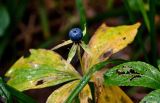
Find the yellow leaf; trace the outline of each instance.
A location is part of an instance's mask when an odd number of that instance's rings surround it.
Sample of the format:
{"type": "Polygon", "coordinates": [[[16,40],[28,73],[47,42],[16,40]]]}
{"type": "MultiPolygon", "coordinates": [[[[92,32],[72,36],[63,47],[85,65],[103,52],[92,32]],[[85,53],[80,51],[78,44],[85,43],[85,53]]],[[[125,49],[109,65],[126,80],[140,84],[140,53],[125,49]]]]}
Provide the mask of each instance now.
{"type": "Polygon", "coordinates": [[[98,90],[102,90],[101,91],[98,96],[98,99],[96,103],[134,103],[129,99],[131,98],[127,98],[129,97],[117,86],[111,86],[105,87],[107,86],[102,86],[98,88],[100,89],[98,90]]]}
{"type": "MultiPolygon", "coordinates": [[[[101,25],[95,33],[91,39],[89,43],[89,47],[93,55],[91,56],[86,53],[84,53],[83,58],[84,69],[83,72],[86,73],[90,67],[91,67],[95,64],[108,59],[111,55],[119,51],[124,48],[130,43],[133,41],[136,35],[138,28],[140,25],[140,23],[137,23],[133,25],[126,25],[114,27],[109,27],[104,24],[101,25]]],[[[106,69],[103,70],[98,72],[94,75],[92,79],[95,85],[96,93],[95,91],[96,99],[97,103],[132,103],[132,101],[130,99],[119,87],[115,86],[107,87],[103,85],[103,75],[105,71],[106,73],[106,69]],[[101,74],[98,74],[99,73],[101,74]]]]}
{"type": "Polygon", "coordinates": [[[95,33],[91,39],[89,43],[89,46],[94,56],[91,56],[86,53],[84,54],[83,59],[85,68],[86,69],[82,71],[86,73],[90,67],[99,62],[107,59],[113,54],[119,51],[124,48],[130,43],[133,41],[136,35],[138,27],[140,26],[140,23],[137,23],[133,25],[126,25],[114,27],[109,27],[105,25],[107,24],[102,24],[95,33]]]}
{"type": "MultiPolygon", "coordinates": [[[[72,82],[71,82],[64,85],[58,89],[53,92],[48,98],[46,103],[64,103],[67,98],[70,94],[73,89],[74,89],[77,84],[78,86],[79,80],[77,80],[72,82]]],[[[90,89],[88,85],[86,85],[83,89],[79,95],[80,103],[88,103],[88,99],[92,99],[91,94],[91,93],[90,89]]]]}

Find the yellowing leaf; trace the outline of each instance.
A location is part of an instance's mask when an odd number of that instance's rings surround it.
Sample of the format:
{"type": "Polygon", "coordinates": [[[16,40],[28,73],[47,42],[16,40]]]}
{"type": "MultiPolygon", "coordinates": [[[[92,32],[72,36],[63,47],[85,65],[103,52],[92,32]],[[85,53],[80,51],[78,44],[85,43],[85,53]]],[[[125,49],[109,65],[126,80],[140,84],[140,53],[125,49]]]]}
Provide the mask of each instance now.
{"type": "Polygon", "coordinates": [[[98,89],[102,91],[96,94],[98,94],[98,98],[97,103],[133,103],[127,95],[117,86],[107,86],[109,87],[105,86],[100,86],[102,87],[98,87],[100,88],[98,89]]]}
{"type": "Polygon", "coordinates": [[[59,55],[56,53],[50,50],[40,49],[34,50],[36,49],[31,49],[29,53],[25,56],[20,58],[9,70],[6,74],[5,76],[9,77],[10,78],[8,82],[7,83],[11,86],[21,91],[30,89],[41,88],[55,85],[68,81],[81,78],[78,72],[59,55]]]}
{"type": "MultiPolygon", "coordinates": [[[[73,89],[74,89],[77,84],[78,86],[79,80],[77,80],[66,84],[53,92],[48,98],[46,103],[64,103],[67,98],[70,94],[73,89]]],[[[91,93],[90,89],[88,85],[86,85],[81,92],[79,96],[80,102],[81,103],[88,103],[88,99],[91,99],[91,93]]]]}
{"type": "Polygon", "coordinates": [[[91,51],[93,54],[93,56],[91,56],[86,53],[84,54],[83,58],[85,69],[84,71],[85,73],[89,70],[86,68],[89,68],[95,64],[99,62],[107,59],[113,54],[119,51],[125,47],[134,40],[135,36],[136,36],[137,30],[140,25],[140,23],[137,23],[133,25],[126,25],[114,27],[109,27],[104,24],[101,25],[95,33],[91,39],[89,43],[89,48],[90,46],[91,51]]]}
{"type": "MultiPolygon", "coordinates": [[[[137,23],[133,25],[126,25],[114,27],[109,27],[104,24],[101,25],[95,33],[91,39],[89,43],[89,47],[92,53],[92,56],[87,54],[88,53],[84,53],[83,57],[83,61],[84,67],[85,67],[83,71],[85,73],[89,71],[87,70],[95,64],[108,59],[111,55],[119,51],[124,48],[130,43],[133,41],[136,35],[138,27],[140,26],[140,23],[137,23]]],[[[129,98],[120,88],[115,86],[116,87],[110,86],[112,87],[107,87],[103,85],[103,74],[105,73],[106,69],[103,70],[98,72],[101,74],[95,74],[92,79],[95,85],[96,92],[95,92],[97,103],[132,103],[132,102],[129,98]]]]}

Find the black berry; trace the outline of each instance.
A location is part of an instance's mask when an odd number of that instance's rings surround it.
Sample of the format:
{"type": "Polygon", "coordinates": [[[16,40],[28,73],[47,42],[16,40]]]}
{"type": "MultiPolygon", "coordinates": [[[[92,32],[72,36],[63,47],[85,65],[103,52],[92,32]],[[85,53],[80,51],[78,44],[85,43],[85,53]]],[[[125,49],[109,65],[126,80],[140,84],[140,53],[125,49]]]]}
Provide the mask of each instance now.
{"type": "Polygon", "coordinates": [[[69,31],[69,36],[71,40],[75,42],[79,42],[82,38],[83,37],[83,33],[82,33],[81,29],[77,28],[74,28],[69,31]]]}

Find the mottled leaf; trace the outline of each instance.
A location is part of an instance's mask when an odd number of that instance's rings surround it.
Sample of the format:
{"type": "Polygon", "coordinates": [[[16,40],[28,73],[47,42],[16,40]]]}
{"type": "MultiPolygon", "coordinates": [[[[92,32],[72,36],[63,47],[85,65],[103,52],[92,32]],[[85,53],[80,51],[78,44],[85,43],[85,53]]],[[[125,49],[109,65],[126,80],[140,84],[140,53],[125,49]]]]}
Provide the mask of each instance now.
{"type": "Polygon", "coordinates": [[[150,93],[142,99],[140,103],[159,103],[160,101],[160,89],[156,90],[155,90],[150,93]]]}
{"type": "MultiPolygon", "coordinates": [[[[71,82],[64,85],[58,89],[53,92],[48,98],[46,103],[64,103],[67,98],[75,87],[79,82],[79,80],[78,80],[71,82]]],[[[91,94],[90,89],[88,85],[86,85],[84,89],[83,89],[79,95],[80,103],[88,103],[88,99],[91,99],[91,94]]]]}
{"type": "Polygon", "coordinates": [[[110,85],[127,86],[141,86],[155,89],[159,89],[160,87],[160,72],[154,67],[146,63],[142,62],[138,61],[140,62],[129,62],[122,64],[119,65],[114,67],[113,68],[106,72],[105,77],[104,75],[106,85],[110,85]]]}
{"type": "Polygon", "coordinates": [[[109,27],[104,24],[101,25],[97,30],[91,39],[89,43],[89,47],[94,56],[91,56],[86,53],[84,54],[83,59],[84,64],[85,68],[84,72],[86,73],[89,70],[86,68],[89,68],[95,64],[99,62],[107,59],[113,54],[119,51],[124,48],[130,43],[133,41],[136,35],[138,27],[140,26],[140,23],[137,23],[133,25],[126,25],[114,27],[109,27]]]}
{"type": "Polygon", "coordinates": [[[80,76],[73,67],[64,60],[61,56],[54,52],[49,50],[42,49],[34,50],[36,49],[31,49],[28,53],[19,59],[9,70],[6,74],[5,76],[9,77],[9,81],[7,83],[11,86],[21,91],[31,89],[37,88],[41,88],[55,85],[68,81],[81,78],[80,77],[80,76]]]}
{"type": "Polygon", "coordinates": [[[1,37],[4,33],[10,22],[10,20],[8,12],[6,8],[2,5],[0,5],[0,35],[1,37]]]}

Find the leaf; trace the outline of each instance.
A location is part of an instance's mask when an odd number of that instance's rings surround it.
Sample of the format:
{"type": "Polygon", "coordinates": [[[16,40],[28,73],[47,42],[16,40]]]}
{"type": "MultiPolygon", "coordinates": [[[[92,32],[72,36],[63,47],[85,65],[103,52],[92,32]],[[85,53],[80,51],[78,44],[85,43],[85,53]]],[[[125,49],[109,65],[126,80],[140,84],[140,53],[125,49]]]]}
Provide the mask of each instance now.
{"type": "Polygon", "coordinates": [[[8,91],[9,91],[11,95],[17,98],[17,100],[21,101],[23,103],[28,103],[29,100],[29,103],[38,103],[36,101],[29,96],[25,94],[24,93],[17,90],[13,88],[6,84],[6,87],[8,91]]]}
{"type": "Polygon", "coordinates": [[[0,14],[1,12],[0,19],[0,35],[1,37],[4,33],[10,22],[10,20],[8,12],[6,8],[7,7],[5,7],[2,5],[0,5],[0,14]]]}
{"type": "Polygon", "coordinates": [[[93,56],[91,51],[89,47],[87,46],[89,45],[87,45],[82,41],[80,44],[82,48],[83,48],[85,52],[89,54],[91,56],[93,56]]]}
{"type": "Polygon", "coordinates": [[[68,41],[65,41],[62,43],[52,48],[51,50],[55,50],[59,48],[67,45],[72,43],[72,41],[70,40],[66,40],[68,41]]]}
{"type": "Polygon", "coordinates": [[[8,82],[9,85],[21,91],[25,90],[38,88],[42,88],[55,85],[68,81],[81,78],[80,77],[80,76],[73,67],[64,60],[61,56],[56,53],[52,51],[43,49],[39,49],[35,50],[36,49],[31,49],[30,52],[23,57],[20,58],[10,69],[6,74],[5,76],[9,77],[10,78],[8,82]]]}
{"type": "Polygon", "coordinates": [[[89,43],[89,47],[94,56],[89,56],[86,52],[83,56],[83,60],[85,68],[86,69],[82,71],[86,73],[89,70],[86,68],[89,68],[95,64],[99,62],[107,59],[113,54],[119,51],[124,48],[130,43],[133,41],[136,35],[138,27],[140,26],[140,23],[137,23],[133,25],[126,25],[114,27],[109,27],[104,24],[101,25],[95,33],[91,39],[89,43]]]}
{"type": "Polygon", "coordinates": [[[159,103],[160,101],[160,89],[156,90],[155,90],[150,93],[142,99],[140,103],[159,103]]]}
{"type": "Polygon", "coordinates": [[[155,89],[159,89],[160,88],[159,84],[160,86],[160,72],[154,67],[146,63],[142,62],[138,61],[140,62],[129,62],[122,64],[119,65],[114,67],[104,74],[106,75],[104,76],[106,85],[110,85],[127,86],[141,86],[155,89]]]}
{"type": "Polygon", "coordinates": [[[115,86],[103,86],[103,85],[100,87],[99,88],[100,91],[99,91],[97,103],[133,103],[131,100],[119,87],[115,86]]]}
{"type": "MultiPolygon", "coordinates": [[[[53,92],[48,98],[46,103],[64,103],[67,98],[73,90],[75,87],[79,82],[79,80],[77,80],[66,84],[53,92]]],[[[88,99],[91,99],[91,93],[88,85],[86,85],[86,87],[82,90],[82,94],[81,92],[79,96],[80,100],[80,103],[88,103],[88,99]]]]}
{"type": "Polygon", "coordinates": [[[77,46],[79,46],[74,43],[71,48],[68,55],[67,61],[69,64],[75,55],[77,50],[77,46]]]}
{"type": "Polygon", "coordinates": [[[10,101],[12,101],[10,92],[8,91],[1,77],[0,78],[0,101],[4,103],[13,103],[10,101]]]}

